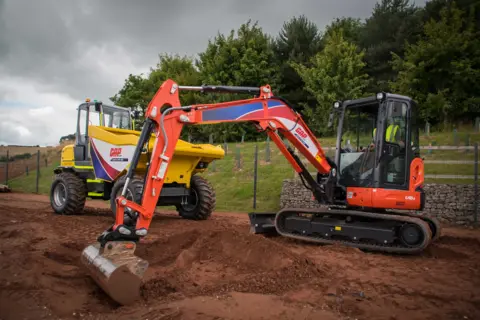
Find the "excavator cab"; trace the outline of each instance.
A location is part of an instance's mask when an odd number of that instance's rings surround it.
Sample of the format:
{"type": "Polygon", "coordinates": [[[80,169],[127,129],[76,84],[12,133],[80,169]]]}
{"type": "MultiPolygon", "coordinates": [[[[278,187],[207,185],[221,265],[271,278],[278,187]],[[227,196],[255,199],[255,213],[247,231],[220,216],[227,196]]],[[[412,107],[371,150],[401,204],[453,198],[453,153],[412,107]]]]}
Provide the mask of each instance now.
{"type": "MultiPolygon", "coordinates": [[[[335,102],[329,124],[332,125],[334,120],[338,118],[335,161],[338,169],[338,185],[345,193],[345,203],[354,206],[359,204],[353,197],[349,197],[347,189],[361,188],[365,196],[361,205],[375,208],[382,207],[371,193],[367,196],[368,190],[383,189],[405,191],[409,190],[422,192],[421,186],[417,186],[412,190],[410,172],[412,162],[419,157],[419,129],[416,115],[417,107],[415,101],[408,97],[400,95],[381,92],[374,96],[359,99],[335,102]]],[[[423,209],[422,201],[418,201],[411,209],[423,209]]],[[[395,207],[399,208],[404,207],[400,201],[395,207]]]]}

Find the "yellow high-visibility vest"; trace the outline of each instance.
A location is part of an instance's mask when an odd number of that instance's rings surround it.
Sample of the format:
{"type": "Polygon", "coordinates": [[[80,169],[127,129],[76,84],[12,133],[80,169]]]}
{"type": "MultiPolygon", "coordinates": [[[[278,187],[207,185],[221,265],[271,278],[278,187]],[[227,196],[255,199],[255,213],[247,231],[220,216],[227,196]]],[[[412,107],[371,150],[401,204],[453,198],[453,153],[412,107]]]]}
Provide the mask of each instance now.
{"type": "MultiPolygon", "coordinates": [[[[386,132],[386,141],[389,142],[395,142],[395,137],[399,127],[398,125],[392,125],[389,125],[386,132]]],[[[376,128],[374,128],[373,133],[374,138],[376,133],[376,128]]]]}

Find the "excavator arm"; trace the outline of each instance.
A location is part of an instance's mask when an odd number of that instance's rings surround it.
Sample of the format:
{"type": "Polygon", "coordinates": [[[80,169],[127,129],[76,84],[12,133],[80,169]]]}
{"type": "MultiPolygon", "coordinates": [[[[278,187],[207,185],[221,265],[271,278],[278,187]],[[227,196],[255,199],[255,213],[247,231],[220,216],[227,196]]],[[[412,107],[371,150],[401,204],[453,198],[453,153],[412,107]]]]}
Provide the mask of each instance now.
{"type": "Polygon", "coordinates": [[[181,86],[169,79],[163,83],[149,104],[145,115],[146,119],[126,176],[126,180],[121,196],[116,199],[116,219],[114,224],[99,236],[96,243],[89,246],[82,252],[82,261],[92,276],[110,297],[120,304],[130,304],[139,297],[142,277],[148,267],[148,262],[138,257],[134,253],[138,241],[147,235],[172,157],[183,127],[189,125],[212,124],[230,122],[249,122],[254,124],[258,130],[266,132],[284,155],[320,203],[332,203],[336,182],[336,165],[326,156],[317,140],[302,118],[286,101],[273,96],[270,86],[266,85],[261,87],[204,86],[199,87],[181,86]],[[206,92],[243,93],[255,94],[256,98],[219,103],[181,106],[178,93],[183,90],[190,90],[206,92]],[[143,148],[152,135],[156,137],[148,166],[141,203],[136,203],[126,198],[127,189],[137,166],[143,148]],[[281,136],[289,140],[318,171],[317,181],[312,177],[302,162],[292,149],[283,143],[281,136]],[[135,225],[125,223],[124,218],[127,207],[136,212],[135,225]]]}

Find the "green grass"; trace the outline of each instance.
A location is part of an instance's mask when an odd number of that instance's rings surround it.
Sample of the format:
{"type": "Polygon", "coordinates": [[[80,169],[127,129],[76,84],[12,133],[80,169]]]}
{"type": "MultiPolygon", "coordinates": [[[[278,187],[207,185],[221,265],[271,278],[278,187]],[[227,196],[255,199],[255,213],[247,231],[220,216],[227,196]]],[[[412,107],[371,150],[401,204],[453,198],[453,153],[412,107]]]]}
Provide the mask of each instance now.
{"type": "MultiPolygon", "coordinates": [[[[266,164],[266,141],[258,143],[259,151],[258,155],[257,208],[253,210],[253,188],[255,143],[229,143],[226,157],[210,166],[209,170],[201,175],[208,179],[216,190],[218,211],[238,211],[242,212],[259,211],[276,211],[279,207],[279,199],[283,180],[296,177],[292,167],[274,144],[270,141],[270,162],[266,164]],[[237,147],[241,156],[241,169],[236,168],[236,161],[237,147]]],[[[448,164],[425,164],[426,174],[441,174],[474,175],[474,166],[469,164],[454,165],[448,164]]],[[[427,160],[474,160],[473,151],[433,150],[431,154],[422,149],[422,156],[427,160]]],[[[9,182],[10,187],[15,191],[30,192],[35,192],[36,173],[31,171],[29,176],[21,176],[9,182]]],[[[42,169],[39,184],[39,193],[48,195],[53,175],[53,170],[58,164],[58,162],[50,166],[42,169]]],[[[474,182],[471,180],[460,179],[456,180],[448,179],[427,179],[426,183],[453,183],[458,184],[474,182]]],[[[320,139],[322,145],[327,147],[334,146],[336,140],[331,139],[320,139]]],[[[453,145],[448,142],[448,134],[438,134],[435,139],[444,139],[442,145],[453,145]]],[[[326,154],[333,156],[335,150],[329,150],[326,154]]],[[[308,164],[309,171],[314,172],[313,166],[308,164]]],[[[471,135],[478,139],[480,135],[471,135]]]]}
{"type": "MultiPolygon", "coordinates": [[[[8,184],[11,189],[15,191],[23,192],[28,193],[32,193],[36,192],[36,181],[37,179],[36,170],[32,170],[34,171],[30,171],[28,175],[25,174],[8,181],[8,184]]],[[[38,191],[39,194],[49,194],[52,180],[53,176],[53,169],[59,165],[59,161],[54,161],[52,164],[46,167],[41,167],[39,180],[38,191]]]]}

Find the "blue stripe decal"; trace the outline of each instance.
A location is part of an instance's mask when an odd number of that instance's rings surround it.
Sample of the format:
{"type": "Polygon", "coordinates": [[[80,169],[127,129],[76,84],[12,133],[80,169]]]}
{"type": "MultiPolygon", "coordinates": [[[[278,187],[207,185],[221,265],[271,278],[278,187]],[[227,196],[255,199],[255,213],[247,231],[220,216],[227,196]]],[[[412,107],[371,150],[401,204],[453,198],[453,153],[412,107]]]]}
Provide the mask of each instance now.
{"type": "Polygon", "coordinates": [[[255,103],[244,104],[232,107],[221,108],[212,110],[207,110],[203,111],[202,117],[203,121],[210,121],[229,120],[233,120],[250,112],[259,110],[263,108],[262,103],[258,102],[253,102],[255,103]]]}
{"type": "MultiPolygon", "coordinates": [[[[255,111],[262,110],[264,105],[260,102],[254,102],[252,103],[243,104],[236,106],[232,107],[228,107],[211,110],[207,110],[203,111],[202,116],[203,121],[211,121],[230,120],[234,120],[248,113],[255,111]]],[[[268,108],[284,104],[277,100],[268,100],[268,108]]]]}
{"type": "Polygon", "coordinates": [[[95,176],[98,178],[108,181],[112,181],[111,176],[110,178],[104,169],[93,147],[90,142],[90,154],[92,159],[92,163],[94,168],[95,176]]]}

